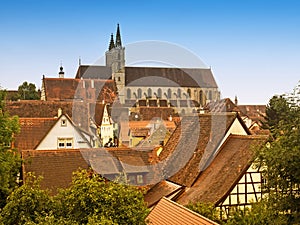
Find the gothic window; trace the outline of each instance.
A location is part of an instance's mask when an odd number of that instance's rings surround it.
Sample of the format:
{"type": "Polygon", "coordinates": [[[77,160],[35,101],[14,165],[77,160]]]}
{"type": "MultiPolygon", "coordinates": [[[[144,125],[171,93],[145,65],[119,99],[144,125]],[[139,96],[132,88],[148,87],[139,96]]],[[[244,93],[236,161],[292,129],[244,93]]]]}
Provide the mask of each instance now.
{"type": "Polygon", "coordinates": [[[168,90],[168,98],[171,99],[172,92],[170,88],[168,90]]]}
{"type": "Polygon", "coordinates": [[[158,88],[157,93],[158,98],[161,98],[162,96],[162,92],[161,88],[158,88]]]}
{"type": "Polygon", "coordinates": [[[203,92],[204,91],[200,90],[199,95],[199,101],[201,106],[203,106],[204,103],[203,98],[203,92]]]}
{"type": "Polygon", "coordinates": [[[141,99],[142,97],[142,91],[140,87],[137,91],[138,98],[141,99]]]}
{"type": "Polygon", "coordinates": [[[181,90],[182,89],[178,88],[177,93],[178,98],[181,98],[181,90]]]}
{"type": "Polygon", "coordinates": [[[148,97],[151,98],[152,96],[152,89],[150,88],[149,87],[147,91],[148,93],[148,97]]]}
{"type": "Polygon", "coordinates": [[[212,91],[209,91],[209,100],[212,100],[212,91]]]}
{"type": "Polygon", "coordinates": [[[191,89],[188,89],[187,92],[189,97],[191,97],[191,89]]]}
{"type": "Polygon", "coordinates": [[[127,89],[127,99],[131,99],[131,90],[129,89],[127,89]]]}

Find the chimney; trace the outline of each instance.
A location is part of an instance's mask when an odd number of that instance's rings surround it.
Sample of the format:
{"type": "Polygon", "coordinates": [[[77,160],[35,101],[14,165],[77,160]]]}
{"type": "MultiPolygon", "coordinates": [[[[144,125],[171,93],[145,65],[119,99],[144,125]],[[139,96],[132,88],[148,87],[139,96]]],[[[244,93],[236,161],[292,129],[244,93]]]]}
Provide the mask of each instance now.
{"type": "Polygon", "coordinates": [[[58,110],[58,119],[62,114],[62,109],[60,107],[58,110]]]}

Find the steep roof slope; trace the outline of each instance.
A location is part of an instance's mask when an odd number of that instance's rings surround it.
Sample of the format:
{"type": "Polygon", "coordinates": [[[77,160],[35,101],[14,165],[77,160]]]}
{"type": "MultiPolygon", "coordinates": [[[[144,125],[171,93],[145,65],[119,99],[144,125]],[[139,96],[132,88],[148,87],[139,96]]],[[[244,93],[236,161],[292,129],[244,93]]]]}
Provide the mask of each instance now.
{"type": "Polygon", "coordinates": [[[216,203],[222,199],[234,186],[249,167],[253,159],[254,152],[254,148],[262,144],[266,140],[266,136],[248,135],[249,136],[230,135],[227,140],[222,146],[217,155],[209,166],[203,171],[199,175],[192,187],[190,188],[177,199],[177,203],[186,204],[190,202],[197,202],[216,203]]]}

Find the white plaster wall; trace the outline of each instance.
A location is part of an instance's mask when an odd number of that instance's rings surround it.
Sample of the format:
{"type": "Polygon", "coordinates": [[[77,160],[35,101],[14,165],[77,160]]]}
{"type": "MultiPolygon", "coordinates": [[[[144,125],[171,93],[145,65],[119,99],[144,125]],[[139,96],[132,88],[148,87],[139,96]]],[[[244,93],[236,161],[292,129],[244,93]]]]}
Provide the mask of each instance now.
{"type": "Polygon", "coordinates": [[[82,143],[85,142],[85,141],[79,133],[71,123],[65,116],[62,116],[56,123],[54,126],[43,140],[36,149],[37,150],[51,150],[58,149],[58,138],[73,138],[73,147],[74,149],[81,148],[90,148],[89,144],[87,143],[82,143]],[[61,126],[61,122],[62,118],[66,120],[67,124],[66,126],[61,126]]]}

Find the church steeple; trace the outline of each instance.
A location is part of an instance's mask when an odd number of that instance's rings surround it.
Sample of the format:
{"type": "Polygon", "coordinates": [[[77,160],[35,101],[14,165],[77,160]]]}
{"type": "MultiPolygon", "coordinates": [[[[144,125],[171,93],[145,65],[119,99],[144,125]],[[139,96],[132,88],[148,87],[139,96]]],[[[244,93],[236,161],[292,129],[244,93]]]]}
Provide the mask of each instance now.
{"type": "Polygon", "coordinates": [[[109,51],[115,47],[113,35],[112,33],[111,36],[109,47],[109,51]]]}
{"type": "Polygon", "coordinates": [[[121,37],[120,32],[119,24],[117,24],[117,28],[116,37],[115,47],[122,47],[121,37]]]}

